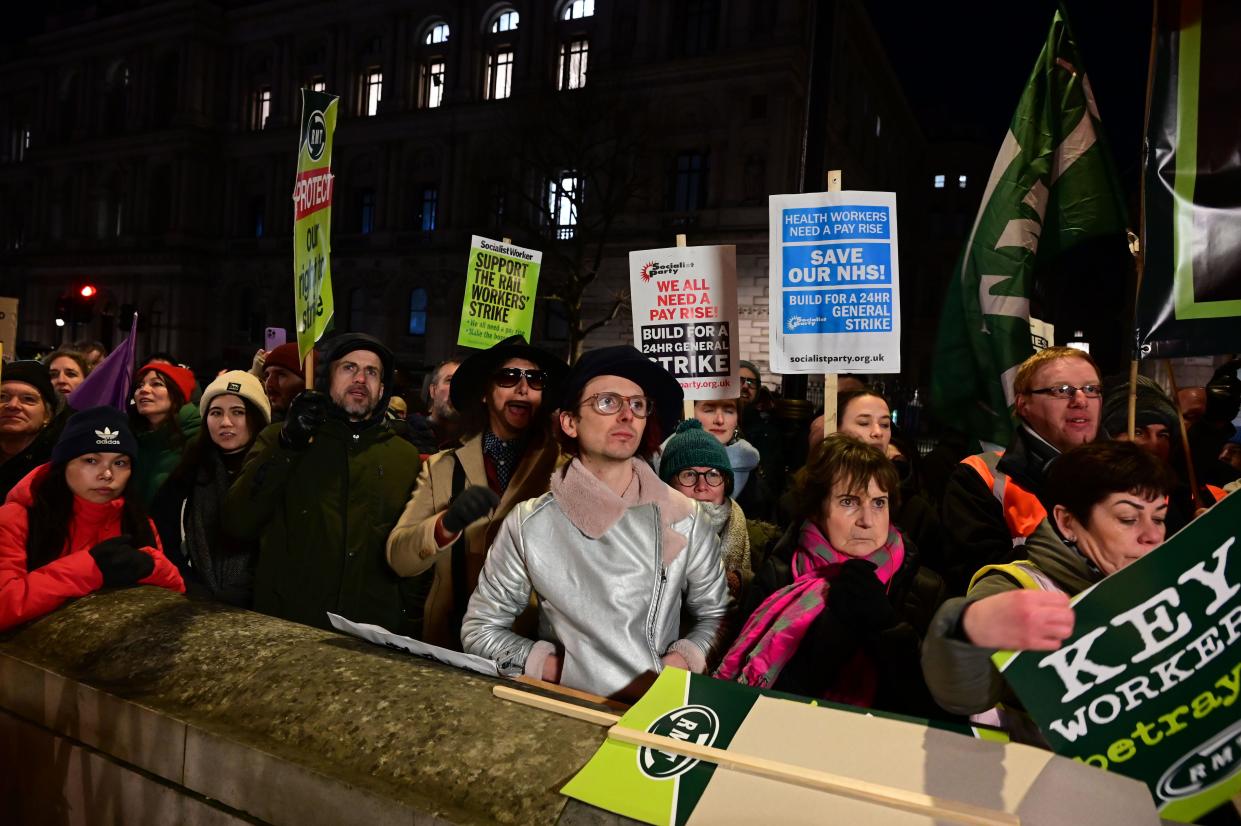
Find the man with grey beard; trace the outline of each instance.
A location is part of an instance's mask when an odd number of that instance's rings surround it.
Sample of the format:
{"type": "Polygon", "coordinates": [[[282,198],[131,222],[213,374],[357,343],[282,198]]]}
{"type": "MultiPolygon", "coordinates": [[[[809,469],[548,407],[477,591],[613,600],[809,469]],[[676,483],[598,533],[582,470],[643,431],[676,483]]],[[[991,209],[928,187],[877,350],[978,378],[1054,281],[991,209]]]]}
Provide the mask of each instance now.
{"type": "Polygon", "coordinates": [[[254,588],[255,610],[327,629],[329,611],[359,622],[377,624],[401,635],[419,636],[429,577],[400,578],[385,564],[385,539],[408,501],[422,465],[417,450],[397,435],[384,414],[392,385],[394,357],[388,348],[372,336],[346,332],[326,344],[317,384],[328,392],[305,391],[292,400],[286,419],[262,431],[223,504],[223,530],[240,539],[260,539],[260,554],[254,588]]]}
{"type": "Polygon", "coordinates": [[[409,417],[407,438],[416,446],[421,454],[427,455],[458,446],[460,433],[460,414],[452,404],[450,397],[451,383],[460,363],[455,360],[446,360],[437,365],[431,374],[424,398],[429,406],[429,412],[426,416],[417,414],[409,417]]]}

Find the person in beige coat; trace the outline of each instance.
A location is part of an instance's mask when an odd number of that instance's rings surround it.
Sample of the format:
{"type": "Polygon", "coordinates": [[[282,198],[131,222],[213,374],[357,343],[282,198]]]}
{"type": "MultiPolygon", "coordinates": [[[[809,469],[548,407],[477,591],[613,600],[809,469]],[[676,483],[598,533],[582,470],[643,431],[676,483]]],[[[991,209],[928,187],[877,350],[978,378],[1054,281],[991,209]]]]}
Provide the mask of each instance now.
{"type": "Polygon", "coordinates": [[[435,572],[424,611],[423,641],[460,651],[461,620],[489,548],[505,516],[520,502],[545,494],[560,454],[551,430],[551,414],[567,365],[555,356],[515,336],[467,358],[456,371],[451,387],[451,403],[461,414],[465,439],[460,447],[439,452],[425,463],[412,495],[387,542],[387,560],[398,576],[415,576],[434,566],[435,572]]]}

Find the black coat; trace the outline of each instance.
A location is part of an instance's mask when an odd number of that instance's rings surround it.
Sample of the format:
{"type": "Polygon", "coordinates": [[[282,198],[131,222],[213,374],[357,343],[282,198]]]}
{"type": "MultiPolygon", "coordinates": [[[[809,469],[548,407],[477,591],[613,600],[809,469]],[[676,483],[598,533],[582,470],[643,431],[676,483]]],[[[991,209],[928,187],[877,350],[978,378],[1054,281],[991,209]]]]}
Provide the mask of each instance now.
{"type": "MultiPolygon", "coordinates": [[[[1007,563],[1022,558],[1020,545],[1014,549],[1013,540],[1000,503],[989,486],[970,465],[959,464],[950,477],[944,495],[941,517],[944,539],[942,573],[951,596],[963,596],[974,573],[986,565],[1007,563]]],[[[1022,488],[1040,499],[1045,509],[1050,513],[1050,504],[1045,500],[1044,487],[1047,468],[1060,453],[1020,427],[997,467],[1022,488]]]]}
{"type": "MultiPolygon", "coordinates": [[[[941,578],[921,565],[918,547],[906,537],[904,562],[892,579],[889,596],[900,618],[896,625],[876,632],[849,627],[830,609],[820,612],[798,649],[772,687],[776,690],[820,699],[835,682],[840,671],[862,649],[877,669],[878,687],[874,705],[875,709],[925,718],[944,718],[950,717],[935,704],[923,680],[920,661],[920,643],[945,593],[941,578]]],[[[790,561],[799,541],[800,523],[795,523],[768,554],[750,587],[743,608],[743,616],[749,617],[768,596],[794,582],[790,561]]]]}

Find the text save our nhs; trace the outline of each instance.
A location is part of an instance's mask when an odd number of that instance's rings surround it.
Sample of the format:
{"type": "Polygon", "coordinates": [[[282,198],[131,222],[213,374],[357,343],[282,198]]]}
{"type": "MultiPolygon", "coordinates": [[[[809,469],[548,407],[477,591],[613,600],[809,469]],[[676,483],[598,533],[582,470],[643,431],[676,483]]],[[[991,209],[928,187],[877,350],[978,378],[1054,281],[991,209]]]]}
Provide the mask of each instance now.
{"type": "Polygon", "coordinates": [[[832,206],[786,209],[782,211],[782,281],[786,332],[794,334],[888,332],[892,331],[892,276],[889,207],[865,205],[832,206]]]}

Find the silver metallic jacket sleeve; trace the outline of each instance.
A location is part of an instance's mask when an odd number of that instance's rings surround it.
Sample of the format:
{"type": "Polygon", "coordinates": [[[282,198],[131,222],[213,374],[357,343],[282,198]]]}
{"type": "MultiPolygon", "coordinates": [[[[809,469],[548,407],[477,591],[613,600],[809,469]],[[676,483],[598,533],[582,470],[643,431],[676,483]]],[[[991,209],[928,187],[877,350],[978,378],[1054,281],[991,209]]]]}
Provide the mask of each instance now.
{"type": "Polygon", "coordinates": [[[520,522],[521,515],[525,509],[519,506],[509,513],[488,553],[487,558],[463,619],[461,636],[464,652],[496,661],[501,674],[510,676],[522,673],[535,641],[514,633],[511,629],[514,621],[528,605],[532,587],[525,565],[520,522]]]}
{"type": "Polygon", "coordinates": [[[723,623],[729,599],[719,537],[701,508],[696,508],[694,521],[686,550],[685,593],[684,604],[694,619],[694,624],[685,637],[702,650],[704,658],[709,661],[722,641],[723,623]]]}

